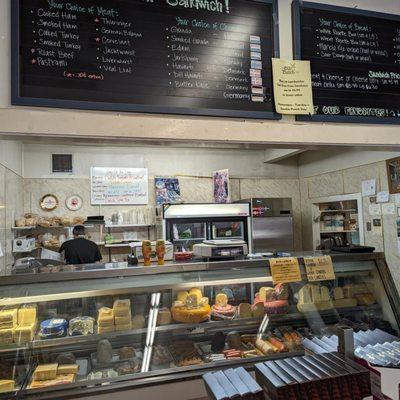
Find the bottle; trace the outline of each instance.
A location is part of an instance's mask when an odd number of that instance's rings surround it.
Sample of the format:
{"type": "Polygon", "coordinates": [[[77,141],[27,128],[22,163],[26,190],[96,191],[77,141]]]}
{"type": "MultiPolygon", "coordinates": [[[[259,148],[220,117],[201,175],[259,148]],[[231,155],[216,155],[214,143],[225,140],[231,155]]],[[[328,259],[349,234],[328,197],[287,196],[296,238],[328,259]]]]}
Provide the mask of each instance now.
{"type": "Polygon", "coordinates": [[[145,241],[142,241],[142,251],[144,262],[144,266],[150,266],[151,264],[151,256],[152,252],[151,241],[147,240],[143,240],[145,241]]]}
{"type": "Polygon", "coordinates": [[[165,261],[164,259],[165,255],[165,241],[163,240],[157,240],[156,245],[156,252],[158,263],[158,265],[164,265],[165,261]]]}

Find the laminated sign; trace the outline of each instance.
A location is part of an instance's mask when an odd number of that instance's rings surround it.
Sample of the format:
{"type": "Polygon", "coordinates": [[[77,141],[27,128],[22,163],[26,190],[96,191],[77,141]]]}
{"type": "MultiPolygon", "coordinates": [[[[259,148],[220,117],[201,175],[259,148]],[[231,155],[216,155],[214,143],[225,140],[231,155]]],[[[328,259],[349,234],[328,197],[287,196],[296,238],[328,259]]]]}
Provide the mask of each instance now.
{"type": "Polygon", "coordinates": [[[302,280],[299,264],[297,258],[291,257],[285,257],[283,258],[272,258],[269,260],[273,282],[274,285],[280,283],[287,283],[303,281],[302,280]]]}
{"type": "Polygon", "coordinates": [[[281,114],[300,115],[310,115],[314,114],[313,97],[312,90],[310,61],[286,60],[272,58],[273,79],[275,103],[276,111],[281,114]]]}
{"type": "Polygon", "coordinates": [[[310,282],[317,281],[335,280],[335,275],[332,260],[330,256],[321,256],[319,257],[312,257],[304,258],[304,261],[306,269],[307,277],[310,282]]]}

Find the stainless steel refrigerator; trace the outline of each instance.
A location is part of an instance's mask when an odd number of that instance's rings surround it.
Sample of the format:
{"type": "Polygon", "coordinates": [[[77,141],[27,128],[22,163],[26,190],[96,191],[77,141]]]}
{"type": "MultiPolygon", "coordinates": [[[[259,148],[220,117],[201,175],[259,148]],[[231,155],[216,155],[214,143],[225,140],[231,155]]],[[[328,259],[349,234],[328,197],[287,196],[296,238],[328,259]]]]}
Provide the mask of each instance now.
{"type": "Polygon", "coordinates": [[[294,251],[294,245],[293,222],[292,198],[252,198],[241,200],[241,202],[250,202],[252,208],[251,212],[252,218],[251,224],[253,244],[253,253],[284,251],[294,251]]]}

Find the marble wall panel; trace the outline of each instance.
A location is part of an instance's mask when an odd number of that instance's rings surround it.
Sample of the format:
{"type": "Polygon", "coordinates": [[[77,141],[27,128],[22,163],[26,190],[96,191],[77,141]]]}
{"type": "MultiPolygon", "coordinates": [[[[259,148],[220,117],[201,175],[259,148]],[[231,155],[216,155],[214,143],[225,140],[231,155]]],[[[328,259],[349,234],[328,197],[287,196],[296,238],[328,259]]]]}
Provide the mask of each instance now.
{"type": "Polygon", "coordinates": [[[383,182],[383,176],[386,176],[386,172],[383,167],[385,163],[381,162],[379,163],[370,164],[348,169],[343,171],[344,181],[344,193],[349,194],[356,193],[360,193],[362,190],[362,181],[372,179],[376,179],[377,191],[383,190],[381,187],[381,182],[383,182]]]}
{"type": "Polygon", "coordinates": [[[343,175],[341,171],[335,172],[323,174],[318,176],[314,176],[308,179],[308,189],[310,198],[325,197],[335,195],[343,192],[343,175]]]}

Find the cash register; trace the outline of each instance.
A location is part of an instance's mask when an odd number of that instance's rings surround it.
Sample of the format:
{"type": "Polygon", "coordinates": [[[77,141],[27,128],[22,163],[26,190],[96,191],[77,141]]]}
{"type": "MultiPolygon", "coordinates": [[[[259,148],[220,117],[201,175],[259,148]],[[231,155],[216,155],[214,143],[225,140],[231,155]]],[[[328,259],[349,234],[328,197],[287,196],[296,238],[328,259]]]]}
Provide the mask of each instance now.
{"type": "Polygon", "coordinates": [[[242,258],[248,255],[248,247],[246,242],[240,239],[219,239],[217,240],[206,240],[199,244],[195,244],[193,247],[194,256],[210,259],[231,259],[242,258]]]}

